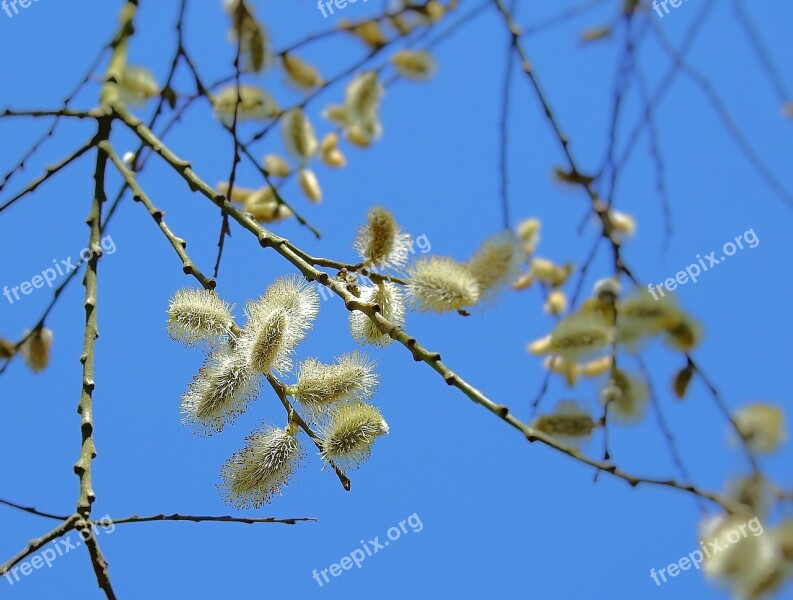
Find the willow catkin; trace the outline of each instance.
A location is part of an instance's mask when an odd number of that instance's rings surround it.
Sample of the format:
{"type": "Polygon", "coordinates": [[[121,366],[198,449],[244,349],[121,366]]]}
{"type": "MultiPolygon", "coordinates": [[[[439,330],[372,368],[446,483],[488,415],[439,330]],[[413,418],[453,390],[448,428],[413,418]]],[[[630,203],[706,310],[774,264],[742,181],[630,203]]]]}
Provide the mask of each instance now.
{"type": "Polygon", "coordinates": [[[294,54],[288,53],[284,53],[282,57],[283,66],[288,78],[289,83],[300,90],[305,91],[309,91],[322,85],[322,78],[319,70],[294,54]]]}
{"type": "Polygon", "coordinates": [[[572,400],[561,400],[551,413],[537,417],[532,423],[532,427],[573,447],[578,447],[590,437],[595,427],[595,423],[589,413],[572,400]]]}
{"type": "Polygon", "coordinates": [[[496,235],[486,240],[466,264],[470,272],[478,282],[481,296],[495,292],[502,286],[508,283],[511,277],[515,274],[520,256],[519,249],[511,235],[496,235]]]}
{"type": "Polygon", "coordinates": [[[322,199],[322,191],[317,176],[313,170],[304,167],[299,169],[299,184],[306,197],[311,201],[318,204],[322,199]]]}
{"type": "Polygon", "coordinates": [[[273,186],[268,185],[248,195],[243,204],[243,209],[253,217],[257,222],[264,223],[269,223],[285,219],[293,215],[292,211],[284,204],[278,202],[273,186]]]}
{"type": "MultiPolygon", "coordinates": [[[[363,302],[378,305],[380,309],[380,314],[391,323],[397,327],[402,327],[405,321],[405,300],[403,292],[396,284],[389,282],[382,282],[377,285],[360,287],[360,298],[363,302]]],[[[378,346],[385,346],[393,340],[389,335],[380,331],[375,323],[364,313],[354,309],[349,314],[350,327],[353,338],[360,343],[378,346]]]]}
{"type": "Polygon", "coordinates": [[[263,165],[269,176],[274,177],[286,177],[291,171],[288,162],[282,157],[276,154],[267,154],[264,158],[263,165]]]}
{"type": "Polygon", "coordinates": [[[233,323],[233,318],[230,305],[224,301],[213,291],[201,289],[183,289],[176,292],[170,302],[168,313],[169,316],[167,330],[172,339],[179,341],[188,346],[196,345],[202,342],[213,344],[223,339],[230,333],[233,323]]]}
{"type": "Polygon", "coordinates": [[[760,454],[769,454],[777,451],[787,438],[784,420],[784,414],[781,408],[769,403],[757,402],[745,406],[737,410],[734,415],[736,425],[741,435],[752,450],[760,454]]]}
{"type": "Polygon", "coordinates": [[[150,70],[141,66],[130,66],[125,67],[119,82],[119,93],[121,101],[132,106],[137,106],[141,105],[147,101],[160,95],[160,88],[154,76],[150,70]]]}
{"type": "Polygon", "coordinates": [[[0,360],[6,360],[12,358],[16,353],[16,347],[14,343],[10,341],[0,337],[0,360]]]}
{"type": "Polygon", "coordinates": [[[312,124],[300,108],[295,108],[286,112],[282,120],[282,136],[287,152],[300,161],[304,163],[314,155],[318,148],[318,142],[312,124]]]}
{"type": "Polygon", "coordinates": [[[248,303],[245,310],[247,317],[245,328],[238,343],[239,352],[244,355],[251,370],[255,372],[265,374],[273,371],[281,373],[291,369],[291,356],[297,344],[303,340],[317,314],[319,301],[317,292],[304,281],[294,276],[279,277],[258,301],[248,303]]]}
{"type": "Polygon", "coordinates": [[[308,359],[301,364],[297,376],[297,384],[290,389],[302,404],[314,410],[322,410],[335,403],[352,400],[361,401],[370,399],[378,384],[378,375],[374,373],[375,363],[365,354],[354,352],[341,355],[334,364],[324,364],[315,359],[308,359]]]}
{"type": "Polygon", "coordinates": [[[437,73],[437,63],[432,55],[426,50],[419,51],[407,50],[402,50],[391,56],[391,62],[402,77],[416,81],[425,81],[430,79],[437,73]]]}
{"type": "Polygon", "coordinates": [[[367,213],[367,223],[359,228],[353,246],[366,263],[387,268],[401,268],[407,261],[411,244],[411,235],[403,233],[390,211],[382,207],[374,207],[367,213]]]}
{"type": "Polygon", "coordinates": [[[457,310],[475,305],[480,297],[480,290],[479,283],[466,266],[448,257],[437,257],[433,256],[420,259],[409,268],[409,279],[407,290],[419,310],[440,313],[457,310]]]}
{"type": "Polygon", "coordinates": [[[330,132],[325,136],[320,144],[320,157],[323,163],[333,168],[341,168],[346,166],[346,159],[338,145],[339,138],[337,132],[330,132]]]}
{"type": "Polygon", "coordinates": [[[223,466],[221,472],[222,483],[218,486],[225,502],[238,509],[251,508],[258,508],[271,501],[272,497],[279,494],[301,461],[303,454],[299,443],[296,438],[296,427],[292,423],[284,429],[277,428],[263,424],[246,438],[246,445],[232,456],[223,466]]]}
{"type": "Polygon", "coordinates": [[[638,423],[645,417],[649,399],[649,393],[646,385],[634,377],[620,370],[615,370],[609,380],[600,391],[599,401],[602,406],[607,407],[610,422],[626,425],[632,425],[638,423]]]}
{"type": "Polygon", "coordinates": [[[379,109],[379,104],[385,89],[378,79],[377,71],[368,71],[357,76],[349,83],[346,89],[344,106],[348,117],[351,121],[360,124],[366,124],[375,119],[379,109]]]}
{"type": "Polygon", "coordinates": [[[50,352],[54,337],[52,330],[45,328],[37,328],[27,338],[20,348],[20,352],[24,358],[28,367],[34,372],[38,373],[44,370],[48,367],[50,359],[50,352]]]}
{"type": "Polygon", "coordinates": [[[276,116],[279,111],[278,105],[274,98],[265,90],[249,85],[240,85],[239,89],[234,83],[222,89],[212,99],[215,114],[217,118],[226,125],[232,127],[236,110],[237,123],[266,120],[276,116]]]}
{"type": "Polygon", "coordinates": [[[614,334],[612,328],[595,315],[580,315],[576,314],[561,320],[557,325],[551,335],[549,350],[570,360],[577,361],[607,347],[613,342],[614,334]]]}
{"type": "Polygon", "coordinates": [[[272,54],[270,38],[263,26],[258,22],[246,3],[239,0],[224,0],[225,8],[232,22],[232,29],[229,36],[232,42],[239,44],[240,55],[242,63],[241,71],[256,73],[263,71],[271,64],[272,54]]]}
{"type": "Polygon", "coordinates": [[[377,437],[387,434],[389,430],[388,425],[377,408],[361,402],[342,404],[331,413],[329,424],[323,428],[323,438],[321,454],[326,460],[334,462],[344,470],[356,468],[370,456],[372,446],[377,437]]]}
{"type": "Polygon", "coordinates": [[[245,411],[259,390],[260,378],[250,367],[246,356],[239,351],[239,344],[234,348],[226,345],[208,358],[205,364],[190,384],[181,401],[182,422],[201,435],[210,435],[221,431],[245,411]]]}

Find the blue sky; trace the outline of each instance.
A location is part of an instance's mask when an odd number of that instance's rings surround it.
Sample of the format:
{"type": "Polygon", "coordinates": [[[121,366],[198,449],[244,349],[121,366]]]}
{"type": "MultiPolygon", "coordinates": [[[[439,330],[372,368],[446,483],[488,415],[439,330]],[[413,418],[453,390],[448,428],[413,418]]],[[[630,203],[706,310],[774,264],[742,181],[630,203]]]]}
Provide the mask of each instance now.
{"type": "MultiPolygon", "coordinates": [[[[122,525],[100,537],[119,597],[257,598],[285,592],[307,597],[437,595],[559,598],[727,598],[690,571],[657,588],[648,573],[696,550],[699,509],[689,496],[672,491],[628,485],[604,476],[594,485],[592,471],[523,437],[455,391],[396,344],[374,352],[382,382],[375,401],[392,427],[345,492],[313,452],[281,498],[247,516],[317,517],[320,521],[293,526],[172,523],[122,525]],[[415,514],[423,525],[321,588],[311,576],[415,514]]],[[[674,236],[663,254],[663,222],[645,135],[625,172],[614,204],[638,219],[638,235],[625,246],[625,257],[643,282],[659,282],[751,228],[761,240],[678,292],[680,302],[703,322],[707,335],[696,356],[733,408],[757,399],[790,405],[786,358],[793,329],[783,308],[790,302],[789,207],[771,191],[739,152],[699,88],[680,75],[658,110],[658,129],[672,205],[674,236]]],[[[194,285],[144,209],[126,198],[108,232],[117,248],[100,263],[94,478],[97,516],[164,513],[232,514],[215,489],[220,467],[260,421],[283,422],[281,405],[267,392],[221,436],[195,437],[180,425],[179,398],[202,361],[201,353],[172,343],[165,331],[167,300],[180,287],[194,285]]],[[[351,242],[370,205],[389,206],[406,231],[429,238],[433,253],[466,259],[482,239],[500,229],[498,156],[501,91],[507,40],[500,16],[490,8],[434,50],[441,69],[432,83],[400,82],[388,88],[382,107],[384,138],[367,151],[345,147],[350,165],[340,172],[317,167],[325,198],[320,206],[310,205],[292,183],[283,192],[324,233],[321,242],[292,222],[274,228],[310,253],[354,262],[351,242]]],[[[34,376],[17,360],[0,379],[0,400],[6,412],[0,432],[0,455],[6,457],[0,496],[58,514],[72,511],[79,490],[72,469],[79,447],[80,350],[83,332],[82,287],[70,285],[47,324],[55,333],[51,367],[34,376]]],[[[119,2],[40,0],[11,19],[0,13],[0,109],[57,107],[114,29],[119,2]]],[[[543,377],[540,360],[525,353],[524,345],[551,330],[537,290],[505,294],[495,305],[468,317],[409,314],[407,329],[475,385],[525,419],[543,377]]],[[[576,39],[581,29],[611,20],[618,2],[608,3],[569,24],[525,39],[534,67],[580,163],[594,171],[604,156],[618,44],[613,40],[582,47],[576,39]]],[[[563,159],[527,81],[515,75],[510,130],[510,198],[514,218],[539,217],[544,223],[539,255],[580,264],[597,233],[593,224],[576,234],[589,201],[577,190],[560,189],[549,174],[563,159]]],[[[718,3],[689,57],[705,73],[763,160],[793,190],[790,172],[793,123],[780,117],[780,101],[759,67],[727,1],[718,3]]],[[[93,159],[86,157],[1,216],[0,233],[5,249],[0,285],[15,286],[86,247],[93,159]]],[[[700,484],[715,489],[746,468],[705,388],[696,382],[684,403],[673,399],[668,382],[682,361],[656,345],[645,355],[686,463],[700,484]]],[[[142,183],[205,272],[213,266],[220,215],[164,165],[152,159],[141,176],[142,183]]],[[[217,291],[240,308],[291,266],[236,227],[225,252],[217,291]]],[[[233,147],[205,104],[197,103],[168,141],[212,185],[228,177],[233,147]]],[[[80,548],[11,586],[0,580],[0,597],[35,599],[62,593],[100,598],[87,555],[80,548]]],[[[233,55],[220,2],[192,2],[186,28],[188,48],[208,81],[229,75],[233,55]]],[[[278,48],[379,8],[375,1],[351,4],[326,20],[311,1],[274,7],[255,2],[278,48]]],[[[149,66],[162,82],[170,65],[177,3],[143,0],[129,61],[149,66]]],[[[626,470],[664,477],[675,473],[653,416],[637,428],[613,431],[613,457],[626,470]]],[[[355,349],[341,302],[328,300],[297,357],[326,360],[355,349]]],[[[751,3],[751,15],[791,86],[789,25],[793,6],[764,0],[751,3]]],[[[61,124],[57,136],[0,195],[0,201],[93,134],[89,122],[61,124]]],[[[9,557],[55,523],[0,507],[0,556],[9,557]]],[[[359,42],[336,36],[308,47],[301,55],[332,76],[363,55],[359,42]]],[[[0,297],[0,336],[14,338],[36,321],[51,297],[44,289],[11,305],[0,297]]],[[[5,171],[46,127],[44,122],[0,120],[0,170],[5,171]]],[[[704,2],[684,4],[655,23],[678,42],[704,2]]],[[[639,51],[643,72],[653,88],[670,63],[654,41],[648,39],[639,51]]],[[[536,24],[573,2],[518,4],[518,22],[536,24]]],[[[299,99],[277,70],[253,79],[289,106],[299,99]]],[[[790,489],[790,450],[762,461],[765,470],[790,489]]],[[[323,105],[341,102],[344,87],[336,85],[307,110],[321,133],[330,129],[318,116],[323,105]]],[[[639,116],[635,90],[627,101],[624,137],[639,116]]],[[[283,151],[278,134],[255,146],[257,155],[283,151]]],[[[608,273],[608,254],[603,250],[586,285],[608,273]]],[[[132,137],[119,128],[113,142],[122,153],[135,147],[132,137]]],[[[99,88],[94,82],[77,99],[76,106],[93,106],[99,88]]],[[[261,181],[244,163],[237,182],[255,188],[261,181]]],[[[556,380],[543,407],[572,393],[556,380]]],[[[586,383],[573,394],[594,408],[595,389],[586,383]]],[[[191,80],[183,74],[175,87],[190,93],[191,80]]],[[[596,438],[587,449],[598,457],[601,443],[596,438]]]]}

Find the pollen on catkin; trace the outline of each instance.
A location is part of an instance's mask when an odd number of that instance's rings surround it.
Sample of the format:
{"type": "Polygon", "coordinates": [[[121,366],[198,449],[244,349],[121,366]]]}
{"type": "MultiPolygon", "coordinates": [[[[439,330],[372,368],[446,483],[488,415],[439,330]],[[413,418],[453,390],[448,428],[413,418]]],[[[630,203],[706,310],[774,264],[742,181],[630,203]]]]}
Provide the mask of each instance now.
{"type": "Polygon", "coordinates": [[[230,333],[233,323],[233,318],[230,305],[224,301],[213,291],[201,289],[183,289],[176,292],[170,302],[168,313],[169,317],[167,330],[171,338],[188,346],[196,345],[202,342],[213,344],[223,339],[230,333]]]}
{"type": "Polygon", "coordinates": [[[520,256],[520,252],[515,240],[511,235],[497,235],[491,237],[484,242],[467,264],[468,269],[479,285],[480,293],[483,297],[490,292],[495,292],[502,286],[508,283],[510,278],[515,274],[520,256]]]}
{"type": "Polygon", "coordinates": [[[374,371],[376,364],[365,354],[355,352],[345,354],[338,358],[335,364],[325,364],[311,358],[301,363],[297,376],[297,382],[293,389],[294,394],[301,403],[312,410],[321,411],[333,404],[343,401],[362,401],[370,398],[378,385],[378,376],[374,371]]]}
{"type": "Polygon", "coordinates": [[[593,432],[595,424],[590,414],[574,400],[561,400],[551,413],[537,417],[532,423],[532,427],[572,447],[578,448],[593,432]]]}
{"type": "Polygon", "coordinates": [[[354,469],[370,457],[372,445],[377,437],[388,433],[389,428],[378,409],[362,402],[342,404],[331,413],[329,423],[324,427],[321,454],[325,460],[333,462],[343,470],[354,469]]]}
{"type": "Polygon", "coordinates": [[[648,404],[648,390],[646,385],[632,376],[620,370],[616,370],[612,377],[600,391],[599,400],[602,406],[608,406],[609,421],[625,425],[630,425],[640,422],[645,416],[648,404]]]}
{"type": "Polygon", "coordinates": [[[550,350],[555,353],[559,354],[572,361],[577,361],[587,357],[611,344],[614,336],[612,328],[594,315],[579,315],[575,314],[567,317],[559,322],[551,335],[550,350]]]}
{"type": "Polygon", "coordinates": [[[266,91],[250,85],[240,85],[238,90],[237,86],[233,84],[222,89],[212,99],[215,116],[228,127],[232,126],[236,109],[237,123],[248,121],[260,121],[269,119],[277,115],[279,111],[278,105],[274,98],[266,91]]]}
{"type": "Polygon", "coordinates": [[[133,106],[138,106],[153,98],[157,97],[160,93],[160,89],[151,71],[145,67],[137,66],[127,66],[124,70],[119,82],[119,95],[123,103],[133,106]]]}
{"type": "Polygon", "coordinates": [[[28,367],[34,372],[40,372],[46,369],[49,364],[50,358],[50,352],[54,336],[52,330],[45,328],[34,329],[20,348],[20,352],[24,358],[28,367]]]}
{"type": "Polygon", "coordinates": [[[440,313],[457,310],[475,305],[480,297],[480,288],[477,280],[466,266],[448,257],[437,257],[433,256],[420,259],[409,268],[409,280],[407,288],[413,302],[420,310],[440,313]]]}
{"type": "Polygon", "coordinates": [[[300,108],[293,108],[284,115],[282,122],[282,136],[287,152],[295,158],[304,163],[315,154],[318,148],[318,142],[312,124],[300,108]]]}
{"type": "Polygon", "coordinates": [[[224,501],[238,509],[251,508],[258,508],[271,501],[273,496],[279,495],[304,456],[296,436],[296,427],[292,424],[283,429],[263,424],[246,438],[246,445],[229,459],[221,469],[222,482],[219,486],[224,501]]]}
{"type": "Polygon", "coordinates": [[[211,355],[190,384],[181,401],[181,411],[183,415],[183,424],[192,428],[196,434],[209,435],[222,431],[227,424],[233,423],[237,416],[243,413],[259,390],[260,377],[250,369],[247,358],[239,351],[239,346],[233,349],[225,345],[221,350],[211,355]]]}
{"type": "Polygon", "coordinates": [[[372,207],[367,214],[367,223],[359,228],[353,246],[367,264],[396,268],[401,268],[407,261],[411,244],[411,235],[403,233],[390,211],[382,207],[372,207]]]}
{"type": "MultiPolygon", "coordinates": [[[[364,302],[380,306],[380,314],[397,327],[402,327],[405,321],[405,301],[403,292],[396,284],[389,282],[382,282],[377,285],[360,287],[360,299],[364,302]]],[[[386,346],[393,340],[388,334],[382,333],[367,315],[360,311],[354,310],[349,313],[350,328],[353,338],[361,344],[369,344],[377,346],[386,346]]]]}

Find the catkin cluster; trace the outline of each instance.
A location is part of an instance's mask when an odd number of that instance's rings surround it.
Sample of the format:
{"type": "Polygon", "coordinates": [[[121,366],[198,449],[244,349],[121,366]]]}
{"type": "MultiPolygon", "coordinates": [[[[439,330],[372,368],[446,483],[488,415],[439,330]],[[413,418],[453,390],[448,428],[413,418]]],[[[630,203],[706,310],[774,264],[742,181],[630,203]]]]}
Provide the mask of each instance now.
{"type": "Polygon", "coordinates": [[[231,457],[222,468],[219,488],[225,500],[236,508],[259,507],[280,492],[305,455],[298,437],[299,426],[309,427],[289,401],[290,396],[304,409],[307,421],[319,426],[319,453],[325,462],[343,469],[355,468],[369,456],[375,439],[388,432],[388,427],[379,410],[368,404],[378,385],[375,362],[359,352],[347,353],[328,365],[310,357],[299,364],[295,385],[284,385],[277,378],[292,372],[295,349],[311,329],[319,307],[319,295],[308,283],[295,276],[277,278],[260,298],[247,304],[244,311],[247,320],[241,329],[234,322],[232,307],[211,291],[190,289],[177,291],[169,306],[168,331],[172,338],[189,346],[204,346],[209,353],[204,365],[190,384],[181,401],[183,423],[199,435],[210,435],[222,431],[247,409],[259,393],[264,378],[269,380],[287,411],[287,425],[282,429],[264,423],[247,437],[245,446],[231,457]]]}

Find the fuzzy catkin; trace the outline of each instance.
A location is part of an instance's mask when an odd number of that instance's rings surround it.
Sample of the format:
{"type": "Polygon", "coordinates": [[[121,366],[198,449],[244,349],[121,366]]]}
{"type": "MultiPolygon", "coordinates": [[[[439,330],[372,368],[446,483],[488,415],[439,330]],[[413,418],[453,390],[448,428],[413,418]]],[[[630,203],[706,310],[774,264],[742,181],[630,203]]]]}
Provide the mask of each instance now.
{"type": "Polygon", "coordinates": [[[382,207],[374,207],[367,213],[367,223],[359,228],[354,243],[354,247],[366,262],[375,265],[396,268],[402,267],[407,261],[411,244],[411,235],[402,232],[392,214],[386,209],[382,207]]]}
{"type": "Polygon", "coordinates": [[[462,309],[476,304],[480,297],[480,290],[479,283],[466,266],[446,257],[432,257],[420,258],[409,270],[409,283],[407,288],[415,304],[420,310],[440,313],[462,309]]]}
{"type": "Polygon", "coordinates": [[[578,448],[592,433],[596,425],[587,411],[583,409],[574,400],[561,400],[551,413],[537,417],[532,423],[533,427],[546,434],[551,436],[572,447],[578,448]]]}
{"type": "Polygon", "coordinates": [[[414,81],[425,81],[432,78],[437,71],[437,63],[431,54],[427,50],[420,51],[402,50],[391,56],[391,61],[401,76],[414,81]]]}
{"type": "Polygon", "coordinates": [[[374,372],[375,363],[365,354],[355,352],[341,355],[335,364],[324,364],[314,359],[309,359],[301,363],[297,377],[297,383],[295,387],[295,395],[301,403],[315,410],[320,410],[334,403],[350,400],[362,401],[371,397],[378,385],[378,376],[374,372]]]}
{"type": "Polygon", "coordinates": [[[233,323],[230,305],[219,298],[216,292],[202,289],[183,289],[176,292],[170,302],[168,313],[169,317],[167,330],[172,339],[179,341],[189,346],[193,346],[202,342],[214,343],[220,341],[230,333],[233,323]]]}
{"type": "Polygon", "coordinates": [[[595,352],[608,346],[613,340],[613,332],[611,327],[595,316],[589,315],[572,315],[559,322],[551,335],[550,350],[555,353],[559,354],[572,361],[577,361],[590,355],[595,352]]]}
{"type": "Polygon", "coordinates": [[[232,456],[224,465],[221,471],[222,483],[218,486],[225,502],[238,509],[249,508],[258,508],[271,501],[272,497],[279,494],[301,461],[303,454],[299,443],[295,437],[296,432],[293,424],[284,429],[263,425],[246,438],[246,445],[232,456]]]}
{"type": "MultiPolygon", "coordinates": [[[[405,321],[405,301],[403,292],[396,284],[389,282],[382,282],[377,285],[361,287],[360,292],[360,297],[363,302],[377,304],[380,308],[380,314],[395,326],[402,327],[405,321]]],[[[380,331],[374,322],[363,312],[355,310],[349,313],[350,328],[353,338],[360,343],[378,346],[385,346],[393,341],[389,335],[380,331]]]]}
{"type": "Polygon", "coordinates": [[[226,346],[208,358],[205,364],[190,384],[187,391],[182,397],[181,410],[183,417],[183,424],[192,428],[194,432],[203,435],[210,435],[221,431],[245,411],[259,390],[260,380],[257,374],[250,369],[246,357],[237,350],[226,346]]]}
{"type": "Polygon", "coordinates": [[[266,91],[249,85],[240,85],[238,90],[237,85],[229,85],[221,90],[213,98],[214,112],[218,119],[230,128],[233,124],[235,111],[237,115],[237,123],[266,120],[278,114],[278,105],[274,98],[266,91]]]}
{"type": "Polygon", "coordinates": [[[389,429],[379,410],[373,406],[363,403],[350,403],[339,406],[331,415],[330,423],[324,428],[321,454],[327,461],[332,461],[344,469],[355,469],[370,456],[373,443],[377,437],[387,434],[389,429]]]}
{"type": "Polygon", "coordinates": [[[47,328],[40,328],[33,331],[22,345],[20,351],[25,360],[28,367],[35,373],[41,372],[48,367],[50,359],[50,352],[54,336],[52,331],[47,328]]]}
{"type": "Polygon", "coordinates": [[[278,277],[269,287],[258,301],[248,303],[245,310],[248,318],[238,346],[240,351],[246,358],[251,369],[259,373],[267,373],[271,371],[283,372],[291,368],[291,355],[298,343],[302,341],[311,327],[318,311],[319,299],[317,292],[305,281],[295,276],[278,277]]]}
{"type": "Polygon", "coordinates": [[[312,124],[300,108],[295,108],[288,111],[284,116],[282,120],[282,131],[284,144],[288,152],[295,158],[302,162],[304,162],[311,158],[316,152],[318,148],[318,142],[312,124]]]}
{"type": "Polygon", "coordinates": [[[519,256],[519,249],[514,239],[509,235],[498,235],[490,238],[484,242],[467,264],[468,269],[477,281],[482,295],[495,291],[500,287],[507,283],[516,270],[519,256]]]}

